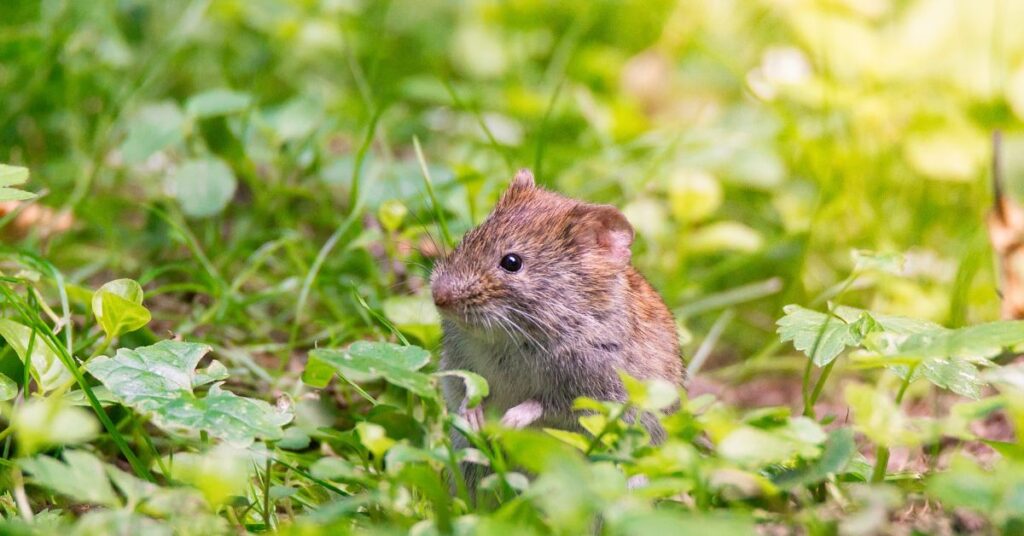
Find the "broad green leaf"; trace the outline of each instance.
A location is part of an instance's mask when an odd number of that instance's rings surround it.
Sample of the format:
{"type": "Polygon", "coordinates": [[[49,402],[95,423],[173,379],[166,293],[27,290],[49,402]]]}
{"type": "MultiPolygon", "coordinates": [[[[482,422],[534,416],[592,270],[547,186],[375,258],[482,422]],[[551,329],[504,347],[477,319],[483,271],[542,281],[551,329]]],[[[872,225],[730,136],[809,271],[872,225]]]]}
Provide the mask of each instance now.
{"type": "Polygon", "coordinates": [[[911,336],[899,346],[899,354],[926,358],[945,358],[950,357],[971,360],[986,359],[996,356],[1006,348],[1024,343],[1024,321],[1001,321],[960,328],[918,333],[911,336]]]}
{"type": "Polygon", "coordinates": [[[757,534],[756,526],[753,518],[739,513],[732,512],[711,514],[687,513],[664,509],[640,513],[635,513],[624,516],[613,523],[612,535],[658,535],[681,534],[727,536],[751,536],[757,534]]]}
{"type": "MultiPolygon", "coordinates": [[[[175,534],[173,526],[182,522],[178,518],[162,523],[149,517],[127,510],[109,510],[97,509],[88,512],[77,521],[71,536],[128,535],[163,536],[171,536],[175,534]]],[[[211,534],[217,525],[215,520],[208,520],[209,525],[205,531],[211,534]]],[[[186,519],[196,519],[188,516],[181,516],[186,519]]]]}
{"type": "Polygon", "coordinates": [[[722,467],[712,471],[707,480],[710,488],[720,494],[729,496],[733,500],[777,495],[779,490],[771,480],[753,471],[743,470],[731,467],[722,467]]]}
{"type": "Polygon", "coordinates": [[[436,462],[440,464],[444,464],[448,461],[446,453],[435,450],[427,450],[411,446],[407,443],[398,443],[388,450],[385,460],[389,471],[399,467],[403,464],[414,463],[425,463],[436,462]]]}
{"type": "Polygon", "coordinates": [[[959,359],[937,358],[925,361],[918,367],[922,375],[932,383],[940,388],[947,389],[957,394],[974,399],[979,399],[981,395],[981,389],[986,385],[977,368],[973,363],[959,359]]]}
{"type": "Polygon", "coordinates": [[[463,380],[465,387],[465,393],[468,408],[474,408],[485,398],[489,395],[489,387],[485,378],[473,372],[462,370],[449,370],[435,373],[437,377],[448,376],[456,376],[463,380]]]}
{"type": "Polygon", "coordinates": [[[181,142],[185,135],[185,117],[177,105],[171,102],[146,105],[128,123],[126,138],[121,146],[121,152],[124,159],[128,164],[138,164],[143,162],[153,154],[171,145],[181,142]]]}
{"type": "Polygon", "coordinates": [[[22,201],[34,198],[37,194],[13,188],[0,187],[0,202],[5,201],[22,201]]]}
{"type": "Polygon", "coordinates": [[[873,388],[860,384],[848,384],[844,393],[846,401],[853,413],[857,429],[865,435],[876,444],[888,447],[900,445],[911,446],[918,443],[919,439],[910,421],[889,396],[873,388]]]}
{"type": "Polygon", "coordinates": [[[938,499],[947,506],[967,508],[986,515],[997,525],[1013,518],[1021,519],[1024,508],[1024,464],[1014,460],[997,458],[990,469],[982,469],[976,461],[962,454],[958,454],[951,460],[949,469],[930,478],[926,490],[929,495],[938,499]]]}
{"type": "Polygon", "coordinates": [[[13,166],[4,164],[0,164],[0,187],[3,187],[19,185],[25,183],[29,178],[29,172],[28,168],[17,166],[13,166]]]}
{"type": "Polygon", "coordinates": [[[67,384],[73,377],[70,372],[56,354],[43,339],[43,337],[36,335],[32,344],[32,351],[31,358],[27,360],[29,344],[33,337],[33,330],[29,327],[7,319],[0,319],[0,335],[15,352],[22,361],[30,364],[30,372],[43,391],[46,392],[67,384]]]}
{"type": "Polygon", "coordinates": [[[262,117],[275,131],[279,140],[283,142],[304,138],[313,133],[324,118],[323,106],[317,101],[309,98],[297,97],[272,110],[263,113],[262,117]]]}
{"type": "Polygon", "coordinates": [[[293,426],[284,430],[283,437],[276,443],[276,447],[285,450],[290,450],[299,451],[307,449],[311,443],[311,439],[307,433],[300,428],[293,426]]]}
{"type": "Polygon", "coordinates": [[[686,243],[686,247],[695,253],[708,254],[730,251],[745,253],[750,253],[760,250],[764,244],[764,239],[760,232],[740,222],[734,221],[717,221],[703,226],[689,233],[689,237],[686,243]]]}
{"type": "Polygon", "coordinates": [[[509,430],[502,432],[501,441],[504,445],[507,453],[513,460],[527,470],[538,474],[557,467],[568,466],[578,467],[583,463],[581,454],[578,450],[547,433],[538,430],[525,429],[521,430],[509,430]]]}
{"type": "Polygon", "coordinates": [[[323,457],[312,463],[309,470],[312,476],[323,480],[362,483],[367,482],[367,478],[363,471],[355,466],[349,461],[343,458],[331,457],[323,457]]]}
{"type": "Polygon", "coordinates": [[[820,451],[820,445],[826,437],[820,426],[812,420],[802,417],[793,418],[783,426],[762,429],[751,426],[740,426],[725,436],[718,446],[719,455],[745,467],[757,467],[773,463],[784,463],[799,457],[817,457],[820,451]]]}
{"type": "Polygon", "coordinates": [[[235,496],[244,496],[249,482],[252,461],[245,451],[238,450],[226,445],[220,445],[202,454],[190,453],[178,453],[164,462],[169,466],[171,475],[174,479],[187,483],[199,489],[210,505],[215,509],[235,496]]]}
{"type": "Polygon", "coordinates": [[[841,318],[811,310],[795,305],[789,305],[784,308],[786,315],[777,321],[778,331],[781,341],[793,341],[794,347],[811,358],[815,365],[822,367],[834,360],[845,348],[859,344],[863,337],[856,328],[856,323],[850,323],[841,318]]]}
{"type": "Polygon", "coordinates": [[[848,428],[839,428],[830,433],[826,442],[821,456],[816,460],[801,467],[783,472],[774,478],[774,482],[780,487],[786,489],[815,484],[826,480],[830,475],[842,472],[856,452],[856,446],[852,429],[848,428]]]}
{"type": "Polygon", "coordinates": [[[668,183],[668,200],[673,216],[682,222],[696,222],[704,220],[715,212],[721,204],[724,197],[722,187],[717,179],[704,171],[689,169],[682,169],[674,172],[668,183]]]}
{"type": "Polygon", "coordinates": [[[108,478],[104,464],[95,456],[85,451],[67,450],[63,454],[64,462],[48,456],[41,456],[20,460],[18,465],[31,475],[34,483],[66,496],[77,502],[95,504],[113,507],[120,506],[121,500],[114,491],[108,478]]]}
{"type": "Polygon", "coordinates": [[[407,207],[399,200],[392,199],[382,203],[378,209],[378,218],[382,226],[386,231],[393,232],[399,228],[408,212],[407,207]]]}
{"type": "Polygon", "coordinates": [[[544,431],[549,434],[565,443],[574,447],[582,452],[586,452],[590,445],[590,440],[582,434],[564,430],[549,428],[543,428],[544,431]]]}
{"type": "Polygon", "coordinates": [[[312,367],[316,372],[316,377],[320,378],[325,365],[332,367],[337,373],[354,382],[366,382],[381,379],[410,391],[424,398],[436,399],[437,395],[429,376],[417,371],[429,362],[430,354],[424,349],[414,346],[401,346],[389,343],[360,341],[352,344],[347,350],[319,349],[310,352],[307,368],[312,367]]]}
{"type": "Polygon", "coordinates": [[[98,323],[110,339],[141,328],[148,324],[151,319],[151,314],[143,305],[143,291],[141,287],[136,281],[129,279],[117,279],[109,282],[100,287],[92,296],[92,307],[93,313],[98,323]]]}
{"type": "Polygon", "coordinates": [[[355,428],[361,442],[374,456],[379,458],[390,448],[395,444],[395,441],[387,436],[383,426],[364,421],[356,424],[355,428]]]}
{"type": "Polygon", "coordinates": [[[644,381],[634,378],[623,371],[617,371],[629,397],[629,402],[641,409],[647,411],[656,411],[664,409],[677,402],[679,398],[676,389],[671,383],[658,379],[644,381]]]}
{"type": "Polygon", "coordinates": [[[215,215],[225,209],[234,196],[237,185],[236,177],[229,166],[220,159],[210,157],[201,159],[186,161],[167,178],[166,185],[168,193],[177,200],[183,211],[187,216],[200,218],[215,215]]]}
{"type": "Polygon", "coordinates": [[[848,323],[853,323],[867,315],[885,332],[901,335],[910,335],[920,333],[943,331],[944,327],[929,321],[900,316],[879,314],[874,312],[869,312],[863,309],[840,305],[836,307],[833,312],[848,323]]]}
{"type": "Polygon", "coordinates": [[[11,421],[18,439],[20,452],[24,455],[31,455],[46,447],[83,443],[96,437],[99,431],[99,427],[92,413],[79,407],[67,405],[60,397],[32,398],[17,408],[11,421]]]}
{"type": "Polygon", "coordinates": [[[20,201],[34,198],[36,194],[29,192],[9,187],[25,183],[29,177],[29,171],[27,168],[0,164],[0,202],[5,201],[20,201]]]}
{"type": "Polygon", "coordinates": [[[17,383],[4,374],[0,373],[0,401],[6,401],[17,397],[18,387],[17,383]]]}
{"type": "Polygon", "coordinates": [[[119,401],[151,417],[154,424],[171,432],[196,434],[201,431],[233,443],[246,444],[257,438],[276,440],[282,437],[281,427],[292,419],[290,412],[279,411],[264,401],[238,396],[221,389],[220,384],[213,384],[205,396],[197,397],[193,391],[195,387],[211,380],[209,374],[198,373],[195,368],[199,361],[210,349],[208,345],[174,341],[161,341],[151,346],[134,349],[119,349],[114,358],[99,356],[87,365],[88,371],[101,381],[119,401]]]}
{"type": "Polygon", "coordinates": [[[383,311],[388,320],[401,330],[415,337],[422,343],[428,346],[436,341],[440,335],[440,317],[429,295],[421,293],[413,296],[393,296],[383,300],[383,311]]]}
{"type": "Polygon", "coordinates": [[[252,98],[249,94],[238,92],[224,88],[210,90],[194,95],[188,99],[185,106],[187,113],[195,117],[209,117],[236,113],[246,110],[252,103],[252,98]]]}

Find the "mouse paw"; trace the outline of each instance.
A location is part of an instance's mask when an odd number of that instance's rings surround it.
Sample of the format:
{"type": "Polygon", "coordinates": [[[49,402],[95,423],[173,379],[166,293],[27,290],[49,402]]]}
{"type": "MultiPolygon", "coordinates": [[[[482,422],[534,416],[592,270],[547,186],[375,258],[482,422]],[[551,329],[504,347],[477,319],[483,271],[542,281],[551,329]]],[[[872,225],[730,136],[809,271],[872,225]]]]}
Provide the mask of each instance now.
{"type": "Polygon", "coordinates": [[[507,428],[518,429],[525,428],[540,418],[543,413],[543,407],[540,402],[531,399],[513,407],[506,411],[501,420],[501,424],[507,428]]]}
{"type": "Polygon", "coordinates": [[[483,427],[485,420],[485,418],[482,404],[478,404],[475,408],[467,408],[467,401],[463,400],[459,410],[459,414],[466,419],[473,431],[479,432],[483,427]]]}

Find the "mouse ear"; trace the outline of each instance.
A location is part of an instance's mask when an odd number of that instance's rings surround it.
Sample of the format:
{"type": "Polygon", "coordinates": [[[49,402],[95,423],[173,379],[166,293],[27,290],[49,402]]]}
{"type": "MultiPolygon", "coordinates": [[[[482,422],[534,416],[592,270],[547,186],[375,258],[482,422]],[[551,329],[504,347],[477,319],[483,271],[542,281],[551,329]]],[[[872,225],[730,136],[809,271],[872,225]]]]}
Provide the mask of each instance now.
{"type": "Polygon", "coordinates": [[[631,255],[630,247],[634,238],[634,232],[633,228],[626,218],[616,207],[609,205],[591,205],[588,211],[593,227],[593,236],[598,246],[602,248],[614,259],[625,264],[630,262],[631,255]]]}
{"type": "Polygon", "coordinates": [[[518,170],[514,176],[510,185],[510,188],[533,188],[535,185],[534,177],[530,169],[523,168],[518,170]]]}

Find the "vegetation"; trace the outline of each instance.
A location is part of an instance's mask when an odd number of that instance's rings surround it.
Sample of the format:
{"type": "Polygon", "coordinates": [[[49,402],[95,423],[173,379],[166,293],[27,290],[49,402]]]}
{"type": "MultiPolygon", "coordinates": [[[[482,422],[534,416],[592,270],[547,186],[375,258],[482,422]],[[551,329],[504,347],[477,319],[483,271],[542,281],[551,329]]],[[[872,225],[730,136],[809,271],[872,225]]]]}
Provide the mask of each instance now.
{"type": "MultiPolygon", "coordinates": [[[[1013,24],[1024,17],[1024,2],[913,0],[446,2],[328,0],[12,1],[0,3],[0,163],[0,477],[0,532],[22,534],[215,534],[219,533],[614,534],[787,532],[820,534],[1024,532],[1024,369],[1013,349],[1024,348],[1024,322],[999,320],[999,278],[984,224],[992,205],[989,135],[1001,129],[1007,194],[1024,192],[1024,36],[1013,24]],[[674,310],[692,379],[687,391],[625,377],[630,404],[579,400],[586,435],[552,430],[505,431],[493,423],[478,435],[443,408],[438,391],[439,324],[426,287],[431,263],[484,215],[518,167],[532,167],[540,183],[578,198],[620,205],[638,231],[634,260],[674,310]],[[621,417],[628,408],[661,409],[678,402],[681,410],[662,419],[669,438],[657,447],[621,417]],[[473,498],[459,475],[460,462],[488,463],[493,471],[473,498]],[[452,427],[471,435],[472,449],[451,449],[452,427]],[[642,473],[648,484],[629,491],[626,480],[642,473]]],[[[460,373],[477,403],[488,391],[481,377],[460,373]]]]}

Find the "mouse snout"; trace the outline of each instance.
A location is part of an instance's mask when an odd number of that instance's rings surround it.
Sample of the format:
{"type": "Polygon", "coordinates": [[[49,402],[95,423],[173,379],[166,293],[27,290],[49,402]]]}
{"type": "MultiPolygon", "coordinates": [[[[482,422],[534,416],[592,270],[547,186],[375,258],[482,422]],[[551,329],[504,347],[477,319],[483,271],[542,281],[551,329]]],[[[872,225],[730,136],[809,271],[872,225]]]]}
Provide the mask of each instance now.
{"type": "Polygon", "coordinates": [[[440,308],[445,308],[454,304],[457,299],[457,290],[453,284],[448,279],[442,278],[431,284],[431,289],[433,300],[436,306],[440,308]]]}

